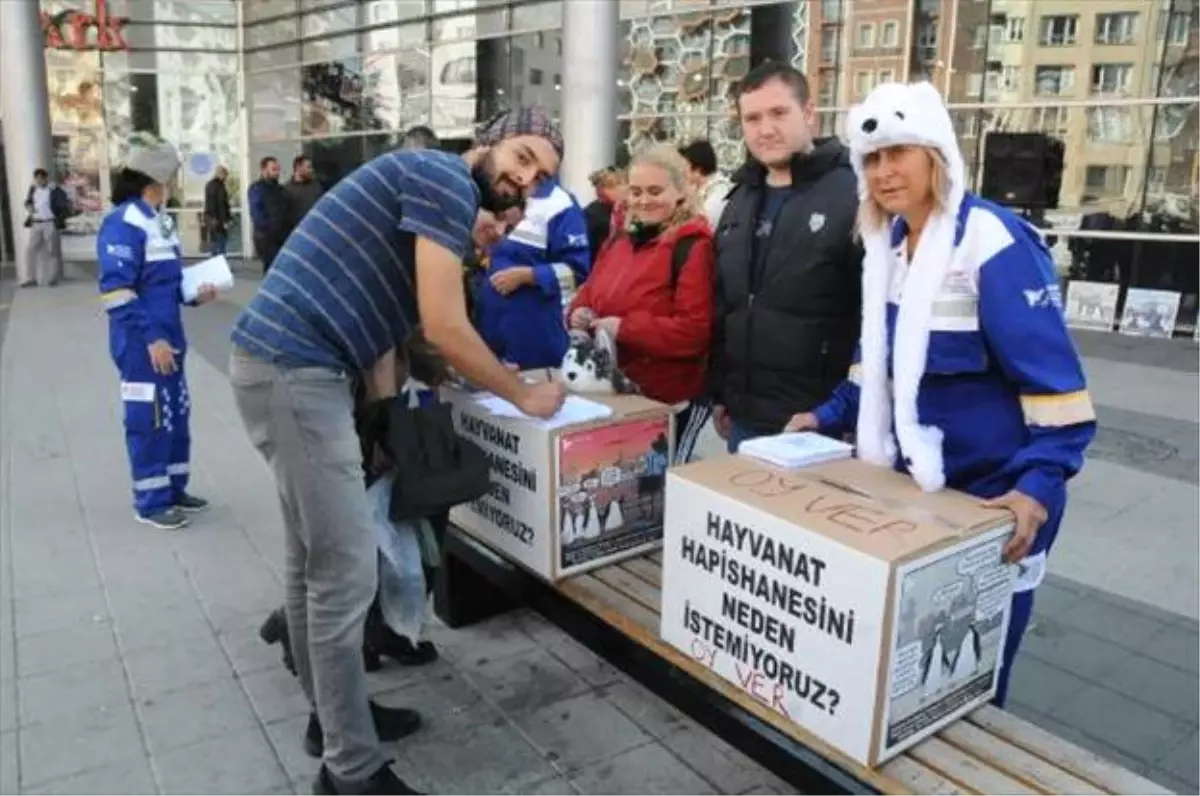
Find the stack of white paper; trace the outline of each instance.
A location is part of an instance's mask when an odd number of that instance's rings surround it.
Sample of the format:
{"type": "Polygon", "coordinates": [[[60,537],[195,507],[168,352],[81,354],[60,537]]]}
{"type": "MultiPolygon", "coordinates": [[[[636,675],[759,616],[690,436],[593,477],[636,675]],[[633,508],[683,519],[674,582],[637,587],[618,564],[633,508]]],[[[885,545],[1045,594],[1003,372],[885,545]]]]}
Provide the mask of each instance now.
{"type": "Polygon", "coordinates": [[[525,414],[511,403],[491,393],[481,393],[474,396],[474,400],[495,416],[525,419],[539,427],[549,429],[606,418],[612,415],[612,409],[608,406],[572,395],[567,396],[563,406],[556,415],[547,419],[535,419],[525,414]]]}
{"type": "Polygon", "coordinates": [[[197,298],[200,288],[205,285],[211,285],[219,291],[226,291],[234,286],[234,278],[226,258],[222,255],[218,255],[182,269],[182,281],[181,290],[184,300],[190,302],[197,298]]]}
{"type": "Polygon", "coordinates": [[[847,458],[852,455],[853,446],[813,432],[792,432],[749,440],[741,443],[738,452],[784,468],[799,468],[847,458]]]}

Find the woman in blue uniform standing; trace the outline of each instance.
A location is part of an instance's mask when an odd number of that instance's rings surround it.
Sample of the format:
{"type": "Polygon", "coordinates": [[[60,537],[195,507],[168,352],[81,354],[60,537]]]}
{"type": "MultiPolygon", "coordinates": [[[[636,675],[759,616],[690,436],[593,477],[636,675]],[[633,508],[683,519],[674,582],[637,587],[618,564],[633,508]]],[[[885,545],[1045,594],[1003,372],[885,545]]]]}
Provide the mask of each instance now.
{"type": "MultiPolygon", "coordinates": [[[[114,207],[102,222],[97,238],[100,296],[109,316],[109,349],[120,376],[127,450],[132,473],[135,516],[138,521],[164,529],[179,529],[188,524],[187,513],[207,509],[208,502],[187,492],[190,452],[190,399],[184,375],[186,343],[181,314],[182,259],[179,240],[172,217],[164,211],[168,186],[179,167],[179,155],[171,144],[157,143],[135,150],[116,179],[112,199],[114,207]]],[[[206,285],[191,304],[203,304],[216,296],[216,290],[206,285]]]]}
{"type": "Polygon", "coordinates": [[[965,168],[949,114],[933,85],[882,84],[848,115],[851,156],[859,180],[860,228],[866,253],[863,270],[863,323],[859,350],[847,381],[815,412],[795,416],[787,427],[835,434],[854,431],[860,459],[906,472],[927,492],[950,486],[1014,514],[1016,530],[1003,549],[1006,560],[1020,565],[995,702],[1003,707],[1013,660],[1031,614],[1034,590],[1044,575],[1048,553],[1061,525],[1067,498],[1066,484],[1079,470],[1097,427],[1080,360],[1063,319],[1058,281],[1048,249],[1035,229],[1011,212],[965,191],[965,168]]]}

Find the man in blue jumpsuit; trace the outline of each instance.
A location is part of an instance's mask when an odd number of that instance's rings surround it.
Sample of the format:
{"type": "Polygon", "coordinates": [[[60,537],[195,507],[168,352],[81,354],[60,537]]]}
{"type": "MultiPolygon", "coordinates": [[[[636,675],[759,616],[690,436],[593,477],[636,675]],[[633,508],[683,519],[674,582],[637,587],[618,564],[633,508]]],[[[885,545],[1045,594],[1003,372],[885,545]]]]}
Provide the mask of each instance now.
{"type": "Polygon", "coordinates": [[[541,182],[527,201],[523,218],[507,237],[491,248],[489,265],[476,295],[476,318],[483,338],[498,357],[524,369],[559,367],[568,347],[568,337],[563,317],[564,309],[589,273],[591,260],[586,218],[574,198],[553,177],[541,182]]]}
{"type": "MultiPolygon", "coordinates": [[[[113,194],[114,209],[105,217],[97,236],[99,287],[109,318],[109,348],[120,375],[127,451],[132,473],[135,516],[138,521],[164,529],[183,528],[188,522],[186,513],[207,509],[208,502],[187,492],[190,451],[190,399],[184,375],[185,338],[181,315],[182,261],[178,236],[171,216],[161,210],[166,198],[166,188],[179,166],[179,155],[169,143],[136,150],[117,178],[113,194]]],[[[216,295],[207,285],[192,304],[205,303],[216,295]]]]}

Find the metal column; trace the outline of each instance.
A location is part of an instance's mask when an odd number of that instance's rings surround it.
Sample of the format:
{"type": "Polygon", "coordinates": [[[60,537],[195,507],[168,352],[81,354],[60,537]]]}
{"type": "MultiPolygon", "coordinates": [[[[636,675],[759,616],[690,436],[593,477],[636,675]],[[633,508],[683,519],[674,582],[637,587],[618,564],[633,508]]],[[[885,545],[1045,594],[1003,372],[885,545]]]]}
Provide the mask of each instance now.
{"type": "Polygon", "coordinates": [[[561,119],[565,144],[565,153],[561,171],[562,184],[583,204],[595,196],[587,176],[594,170],[613,163],[616,155],[618,56],[619,48],[619,3],[614,0],[563,0],[563,82],[561,119]]]}
{"type": "Polygon", "coordinates": [[[13,221],[13,246],[19,282],[31,279],[33,275],[25,256],[29,232],[22,226],[25,216],[24,203],[34,170],[39,167],[54,173],[46,70],[38,2],[0,2],[0,71],[10,77],[0,82],[0,102],[2,102],[9,200],[13,221]]]}

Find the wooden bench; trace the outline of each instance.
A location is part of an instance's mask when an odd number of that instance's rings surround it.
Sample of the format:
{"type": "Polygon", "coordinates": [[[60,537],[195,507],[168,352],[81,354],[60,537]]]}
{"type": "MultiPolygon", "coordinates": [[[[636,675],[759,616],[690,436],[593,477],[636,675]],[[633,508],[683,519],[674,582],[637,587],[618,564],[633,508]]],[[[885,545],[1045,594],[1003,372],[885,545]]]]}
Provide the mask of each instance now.
{"type": "Polygon", "coordinates": [[[659,640],[661,556],[657,553],[613,565],[551,585],[523,570],[451,525],[443,543],[443,565],[435,593],[435,610],[450,627],[460,627],[524,604],[528,605],[646,687],[803,792],[830,793],[1162,794],[1170,791],[1001,710],[987,705],[876,769],[861,766],[713,673],[709,668],[659,640]]]}

